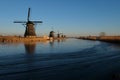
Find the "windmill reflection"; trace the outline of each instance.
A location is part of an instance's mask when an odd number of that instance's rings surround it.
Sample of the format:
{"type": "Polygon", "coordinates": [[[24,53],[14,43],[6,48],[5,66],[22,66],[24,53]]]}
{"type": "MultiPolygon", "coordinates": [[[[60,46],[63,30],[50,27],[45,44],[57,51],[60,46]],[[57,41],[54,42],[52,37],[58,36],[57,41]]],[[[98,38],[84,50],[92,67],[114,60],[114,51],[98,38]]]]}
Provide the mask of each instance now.
{"type": "Polygon", "coordinates": [[[28,43],[24,43],[26,53],[31,54],[35,53],[36,43],[37,42],[30,42],[28,43]]]}
{"type": "Polygon", "coordinates": [[[57,41],[58,43],[63,42],[65,42],[67,40],[63,38],[61,39],[57,39],[57,41]]]}
{"type": "Polygon", "coordinates": [[[49,43],[52,48],[54,45],[54,40],[50,40],[49,43]]]}

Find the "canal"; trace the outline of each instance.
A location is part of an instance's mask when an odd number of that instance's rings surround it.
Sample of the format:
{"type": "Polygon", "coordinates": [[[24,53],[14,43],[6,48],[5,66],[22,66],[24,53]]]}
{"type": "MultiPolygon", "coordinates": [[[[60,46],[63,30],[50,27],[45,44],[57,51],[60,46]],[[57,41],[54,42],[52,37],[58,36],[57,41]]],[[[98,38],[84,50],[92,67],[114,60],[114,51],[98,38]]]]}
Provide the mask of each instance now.
{"type": "Polygon", "coordinates": [[[98,41],[94,41],[75,39],[62,39],[64,40],[59,40],[42,42],[38,42],[20,43],[0,43],[0,80],[119,80],[120,78],[120,45],[116,44],[103,42],[98,41]]]}

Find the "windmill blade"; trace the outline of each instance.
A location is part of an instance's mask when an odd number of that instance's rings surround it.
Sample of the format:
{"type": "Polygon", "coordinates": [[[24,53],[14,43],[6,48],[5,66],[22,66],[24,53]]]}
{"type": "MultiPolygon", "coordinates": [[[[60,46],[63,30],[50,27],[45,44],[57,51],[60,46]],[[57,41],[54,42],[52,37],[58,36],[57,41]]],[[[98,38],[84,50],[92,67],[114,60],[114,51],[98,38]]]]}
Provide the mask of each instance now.
{"type": "Polygon", "coordinates": [[[41,21],[32,21],[30,22],[37,23],[44,23],[41,21]]]}
{"type": "Polygon", "coordinates": [[[26,21],[14,21],[14,23],[26,23],[26,21]]]}
{"type": "Polygon", "coordinates": [[[29,21],[30,15],[30,7],[28,10],[28,14],[27,21],[29,21]]]}

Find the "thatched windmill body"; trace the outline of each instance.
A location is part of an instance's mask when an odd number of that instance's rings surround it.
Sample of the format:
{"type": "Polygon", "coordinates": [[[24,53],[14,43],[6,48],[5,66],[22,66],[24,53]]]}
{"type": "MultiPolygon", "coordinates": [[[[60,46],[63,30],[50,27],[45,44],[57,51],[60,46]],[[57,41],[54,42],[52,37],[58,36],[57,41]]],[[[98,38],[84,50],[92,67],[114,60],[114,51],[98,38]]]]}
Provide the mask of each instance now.
{"type": "Polygon", "coordinates": [[[36,25],[38,23],[42,23],[42,21],[30,21],[30,7],[28,10],[28,14],[27,21],[14,21],[14,23],[20,23],[25,24],[25,28],[27,28],[25,30],[24,37],[36,37],[36,34],[34,25],[36,25]]]}

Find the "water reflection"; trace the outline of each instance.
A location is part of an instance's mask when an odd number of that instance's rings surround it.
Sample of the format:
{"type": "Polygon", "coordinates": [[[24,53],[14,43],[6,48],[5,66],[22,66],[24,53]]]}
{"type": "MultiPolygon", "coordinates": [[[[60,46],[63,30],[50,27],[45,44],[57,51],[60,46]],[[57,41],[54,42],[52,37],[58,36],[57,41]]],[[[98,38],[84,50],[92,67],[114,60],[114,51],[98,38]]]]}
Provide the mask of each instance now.
{"type": "Polygon", "coordinates": [[[120,44],[114,44],[112,43],[110,47],[113,49],[117,49],[116,50],[118,49],[119,51],[120,47],[120,44]]]}
{"type": "Polygon", "coordinates": [[[65,42],[67,40],[63,38],[64,39],[57,39],[58,44],[60,42],[65,42]]]}
{"type": "MultiPolygon", "coordinates": [[[[46,42],[25,42],[24,45],[25,49],[25,53],[30,54],[34,54],[36,51],[36,45],[40,45],[41,49],[42,47],[46,47],[44,46],[47,45],[45,46],[50,45],[49,48],[53,48],[52,51],[54,51],[55,47],[57,50],[58,46],[58,45],[55,44],[57,43],[59,44],[66,41],[63,39],[58,39],[56,40],[50,40],[46,42]],[[44,44],[46,45],[43,45],[44,44]]],[[[43,48],[42,50],[44,50],[43,48]]],[[[47,49],[46,48],[46,50],[47,50],[47,49]]]]}
{"type": "Polygon", "coordinates": [[[58,39],[56,40],[51,40],[49,41],[50,47],[54,47],[55,44],[53,44],[57,42],[58,44],[62,42],[65,42],[65,39],[58,39]]]}
{"type": "Polygon", "coordinates": [[[37,42],[31,42],[27,43],[24,43],[25,50],[27,54],[31,54],[35,53],[36,43],[37,42]]]}
{"type": "Polygon", "coordinates": [[[49,43],[51,48],[52,47],[54,46],[54,40],[50,40],[49,43]]]}
{"type": "Polygon", "coordinates": [[[58,39],[57,42],[60,43],[60,39],[58,39]]]}

